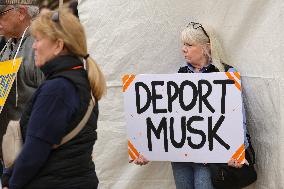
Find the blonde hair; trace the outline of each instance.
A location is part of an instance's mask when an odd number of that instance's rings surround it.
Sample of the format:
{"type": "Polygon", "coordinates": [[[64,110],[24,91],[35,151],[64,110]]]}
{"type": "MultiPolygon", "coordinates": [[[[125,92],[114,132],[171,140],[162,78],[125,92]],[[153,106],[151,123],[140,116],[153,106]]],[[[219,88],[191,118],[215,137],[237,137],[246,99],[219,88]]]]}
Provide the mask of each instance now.
{"type": "Polygon", "coordinates": [[[208,27],[209,26],[204,26],[200,24],[200,26],[195,28],[191,25],[187,26],[181,33],[181,39],[183,43],[186,43],[194,45],[198,45],[202,46],[205,56],[208,56],[208,58],[215,67],[220,71],[224,71],[224,63],[226,63],[225,56],[224,56],[222,48],[212,28],[208,27]],[[210,48],[208,48],[208,44],[210,44],[210,48]]]}
{"type": "Polygon", "coordinates": [[[96,100],[100,100],[103,95],[105,94],[106,90],[106,84],[104,76],[101,71],[94,59],[90,57],[86,57],[88,55],[87,50],[87,45],[85,33],[83,27],[79,21],[77,17],[74,16],[71,12],[66,9],[60,9],[57,13],[53,11],[48,12],[39,16],[32,22],[31,27],[32,35],[36,32],[40,33],[45,36],[52,40],[62,39],[67,50],[71,54],[81,58],[85,57],[86,59],[86,63],[88,75],[89,82],[91,87],[92,93],[96,100]],[[58,14],[58,20],[54,20],[52,17],[56,14],[58,14]]]}

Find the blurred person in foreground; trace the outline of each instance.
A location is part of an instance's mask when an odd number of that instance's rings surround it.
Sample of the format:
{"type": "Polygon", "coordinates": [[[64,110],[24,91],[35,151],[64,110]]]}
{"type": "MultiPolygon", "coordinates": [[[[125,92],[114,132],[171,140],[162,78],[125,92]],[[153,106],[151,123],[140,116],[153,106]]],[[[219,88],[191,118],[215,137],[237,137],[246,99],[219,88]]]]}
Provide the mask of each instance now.
{"type": "Polygon", "coordinates": [[[33,97],[29,102],[20,122],[22,133],[24,140],[23,148],[10,171],[6,173],[6,180],[5,187],[11,189],[48,189],[52,188],[63,189],[97,189],[98,182],[92,157],[93,146],[97,138],[96,132],[98,115],[98,102],[106,91],[106,85],[104,77],[95,61],[89,55],[87,51],[86,37],[82,26],[77,18],[71,13],[65,10],[48,12],[36,18],[31,25],[31,30],[35,40],[33,47],[35,51],[35,65],[40,68],[45,75],[46,79],[38,89],[33,97]],[[81,131],[71,140],[57,148],[52,147],[61,143],[62,138],[72,131],[82,119],[88,108],[92,95],[94,98],[94,106],[91,115],[81,131]]]}

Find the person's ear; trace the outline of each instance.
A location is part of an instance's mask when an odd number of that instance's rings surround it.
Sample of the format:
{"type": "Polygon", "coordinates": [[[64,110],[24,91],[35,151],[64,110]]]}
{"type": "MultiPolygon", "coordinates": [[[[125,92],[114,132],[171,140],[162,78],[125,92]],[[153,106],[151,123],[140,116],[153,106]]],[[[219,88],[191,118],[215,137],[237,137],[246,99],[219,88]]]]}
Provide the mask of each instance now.
{"type": "Polygon", "coordinates": [[[57,39],[55,43],[57,43],[55,45],[55,49],[54,53],[55,55],[59,55],[64,49],[64,41],[61,39],[57,39]]]}
{"type": "Polygon", "coordinates": [[[23,6],[19,6],[18,9],[19,20],[22,21],[28,16],[28,12],[27,7],[23,6]]]}
{"type": "Polygon", "coordinates": [[[210,43],[206,43],[206,50],[207,48],[210,55],[211,53],[211,44],[210,43]]]}
{"type": "Polygon", "coordinates": [[[210,43],[206,43],[206,46],[208,50],[211,50],[211,44],[210,43]]]}

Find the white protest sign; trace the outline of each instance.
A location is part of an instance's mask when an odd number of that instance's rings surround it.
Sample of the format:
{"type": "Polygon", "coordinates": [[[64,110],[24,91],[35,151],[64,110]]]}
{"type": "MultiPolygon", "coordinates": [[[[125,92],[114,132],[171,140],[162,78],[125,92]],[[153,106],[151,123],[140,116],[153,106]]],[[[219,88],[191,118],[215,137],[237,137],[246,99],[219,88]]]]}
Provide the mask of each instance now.
{"type": "Polygon", "coordinates": [[[134,159],[141,154],[149,160],[154,161],[168,161],[185,162],[208,163],[226,163],[233,157],[240,161],[244,160],[245,155],[244,150],[244,138],[242,108],[241,85],[240,76],[238,72],[217,72],[215,73],[170,74],[127,75],[123,77],[124,106],[125,110],[128,136],[128,151],[130,159],[134,159]]]}

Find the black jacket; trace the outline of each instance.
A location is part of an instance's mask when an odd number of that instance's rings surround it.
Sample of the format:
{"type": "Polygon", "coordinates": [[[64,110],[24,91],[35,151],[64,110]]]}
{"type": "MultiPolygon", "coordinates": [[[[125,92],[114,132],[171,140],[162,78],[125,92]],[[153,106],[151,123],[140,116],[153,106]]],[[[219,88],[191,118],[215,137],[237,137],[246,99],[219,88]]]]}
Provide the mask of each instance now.
{"type": "MultiPolygon", "coordinates": [[[[53,150],[44,166],[40,170],[39,172],[25,188],[28,189],[49,189],[53,188],[62,189],[97,189],[98,181],[95,171],[95,166],[92,160],[92,154],[93,146],[97,137],[96,133],[98,113],[98,107],[97,103],[87,123],[77,136],[65,144],[53,150]]],[[[75,117],[70,120],[70,124],[66,130],[66,135],[75,128],[84,116],[91,98],[91,90],[86,71],[83,69],[72,69],[73,67],[82,66],[82,61],[76,57],[70,56],[59,56],[46,64],[41,68],[45,75],[47,80],[51,80],[60,77],[66,78],[74,84],[80,97],[80,107],[75,117]]],[[[33,98],[28,105],[21,119],[22,136],[25,138],[30,114],[31,114],[33,103],[37,97],[38,93],[35,93],[33,98]]]]}
{"type": "MultiPolygon", "coordinates": [[[[205,71],[201,73],[204,73],[219,72],[219,70],[212,64],[211,64],[205,69],[205,71]]],[[[178,73],[194,73],[187,67],[189,66],[182,66],[184,67],[180,67],[178,71],[178,73]]],[[[225,71],[225,72],[229,70],[230,68],[234,68],[233,67],[223,63],[225,71]]]]}

